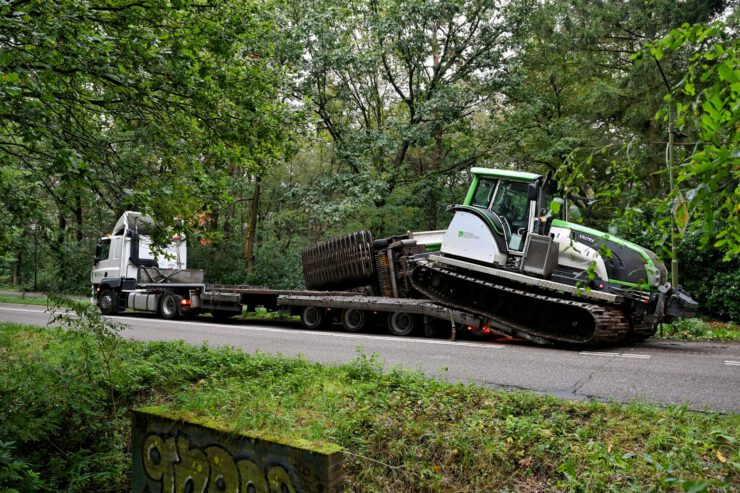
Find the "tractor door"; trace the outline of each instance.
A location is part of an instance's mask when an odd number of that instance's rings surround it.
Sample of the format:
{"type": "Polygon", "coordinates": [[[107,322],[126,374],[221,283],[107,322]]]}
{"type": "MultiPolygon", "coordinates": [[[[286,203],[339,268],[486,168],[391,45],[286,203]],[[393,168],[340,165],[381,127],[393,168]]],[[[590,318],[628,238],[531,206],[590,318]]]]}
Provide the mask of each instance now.
{"type": "Polygon", "coordinates": [[[506,233],[508,250],[514,252],[521,252],[524,247],[526,235],[529,229],[531,208],[528,193],[529,183],[514,181],[505,181],[501,180],[491,201],[490,210],[498,215],[503,223],[506,233]]]}

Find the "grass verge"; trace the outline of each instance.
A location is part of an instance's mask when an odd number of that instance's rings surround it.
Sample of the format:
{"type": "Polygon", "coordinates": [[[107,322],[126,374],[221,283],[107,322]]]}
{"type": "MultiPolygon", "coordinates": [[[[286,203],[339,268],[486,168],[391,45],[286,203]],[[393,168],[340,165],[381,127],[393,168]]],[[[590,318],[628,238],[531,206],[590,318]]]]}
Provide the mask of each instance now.
{"type": "Polygon", "coordinates": [[[297,358],[281,358],[258,353],[251,355],[229,348],[194,347],[181,342],[134,343],[97,329],[94,322],[66,332],[3,323],[0,328],[0,392],[0,491],[8,477],[23,477],[26,484],[63,491],[129,491],[128,410],[141,405],[158,405],[173,412],[218,421],[236,431],[258,431],[263,434],[339,444],[345,451],[346,491],[391,492],[434,491],[476,492],[485,491],[737,491],[740,487],[739,416],[691,412],[682,407],[659,408],[647,405],[621,405],[564,401],[527,392],[497,391],[480,387],[435,381],[415,372],[396,370],[384,372],[374,357],[360,353],[352,364],[328,367],[297,358]]]}
{"type": "Polygon", "coordinates": [[[740,341],[740,326],[734,322],[706,321],[699,318],[692,318],[688,319],[681,319],[668,324],[663,324],[662,329],[656,336],[663,339],[676,340],[701,341],[740,341]]]}
{"type": "Polygon", "coordinates": [[[20,294],[0,294],[0,302],[5,303],[27,304],[34,305],[44,305],[44,306],[48,304],[48,299],[45,295],[43,296],[25,296],[19,293],[20,294]]]}

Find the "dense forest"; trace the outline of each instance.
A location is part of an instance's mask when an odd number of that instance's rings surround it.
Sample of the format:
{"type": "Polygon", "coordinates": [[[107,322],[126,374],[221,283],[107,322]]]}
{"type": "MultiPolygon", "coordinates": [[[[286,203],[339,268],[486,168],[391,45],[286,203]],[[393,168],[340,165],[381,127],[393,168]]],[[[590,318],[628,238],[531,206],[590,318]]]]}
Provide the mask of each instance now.
{"type": "Polygon", "coordinates": [[[740,321],[740,66],[738,62],[740,15],[727,0],[308,0],[5,0],[0,7],[0,284],[59,292],[86,292],[95,244],[124,210],[140,210],[189,235],[189,266],[205,269],[209,282],[301,287],[300,250],[315,242],[340,233],[369,228],[377,236],[447,227],[446,206],[463,200],[472,165],[552,173],[564,193],[577,193],[595,201],[590,224],[655,250],[663,259],[671,259],[671,237],[676,237],[681,282],[712,316],[740,321]]]}

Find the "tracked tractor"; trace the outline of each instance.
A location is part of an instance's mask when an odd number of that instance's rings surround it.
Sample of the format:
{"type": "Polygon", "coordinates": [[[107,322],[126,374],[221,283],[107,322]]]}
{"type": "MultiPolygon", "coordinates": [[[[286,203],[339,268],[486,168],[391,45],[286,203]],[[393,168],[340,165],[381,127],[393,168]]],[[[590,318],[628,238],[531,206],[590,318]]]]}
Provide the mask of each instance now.
{"type": "Polygon", "coordinates": [[[304,252],[304,272],[309,289],[360,289],[384,296],[399,297],[421,297],[484,317],[495,331],[530,339],[539,343],[564,343],[581,347],[643,340],[654,334],[658,323],[694,313],[697,303],[679,287],[671,287],[664,264],[649,250],[609,234],[580,225],[580,210],[565,197],[559,197],[554,184],[543,175],[516,171],[473,168],[471,185],[463,203],[448,208],[454,217],[445,231],[415,233],[374,241],[367,231],[332,240],[304,252]]]}

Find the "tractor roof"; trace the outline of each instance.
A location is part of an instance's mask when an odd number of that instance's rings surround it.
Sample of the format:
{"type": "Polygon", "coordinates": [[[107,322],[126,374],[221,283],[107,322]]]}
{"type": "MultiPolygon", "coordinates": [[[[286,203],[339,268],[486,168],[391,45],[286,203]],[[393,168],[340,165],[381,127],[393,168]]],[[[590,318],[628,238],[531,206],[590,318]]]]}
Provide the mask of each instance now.
{"type": "Polygon", "coordinates": [[[486,176],[511,180],[529,182],[533,182],[542,177],[542,175],[533,173],[510,170],[493,169],[489,168],[474,167],[470,171],[475,175],[482,176],[486,176]]]}

